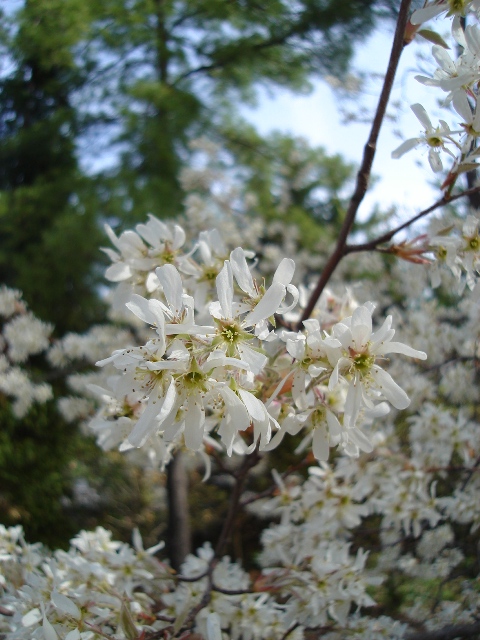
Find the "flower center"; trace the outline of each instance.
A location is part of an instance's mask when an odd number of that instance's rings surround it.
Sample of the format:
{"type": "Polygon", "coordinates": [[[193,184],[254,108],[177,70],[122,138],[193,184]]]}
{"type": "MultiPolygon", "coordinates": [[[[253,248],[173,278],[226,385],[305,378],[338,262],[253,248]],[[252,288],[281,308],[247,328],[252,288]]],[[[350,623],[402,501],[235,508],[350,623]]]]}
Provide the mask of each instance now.
{"type": "Polygon", "coordinates": [[[465,11],[465,4],[466,4],[465,0],[449,0],[448,2],[450,9],[448,13],[451,15],[454,14],[460,13],[463,15],[465,11]]]}
{"type": "Polygon", "coordinates": [[[242,332],[240,328],[235,324],[230,324],[224,325],[220,333],[224,340],[232,344],[238,341],[242,332]]]}
{"type": "Polygon", "coordinates": [[[477,251],[480,247],[480,237],[478,236],[474,236],[474,237],[467,239],[467,248],[468,250],[477,251]]]}
{"type": "Polygon", "coordinates": [[[362,374],[363,374],[369,371],[374,363],[375,357],[370,355],[367,353],[359,353],[354,356],[353,361],[354,368],[362,374]]]}
{"type": "Polygon", "coordinates": [[[426,140],[428,145],[433,148],[437,148],[442,146],[442,138],[438,136],[434,135],[427,137],[426,140]]]}

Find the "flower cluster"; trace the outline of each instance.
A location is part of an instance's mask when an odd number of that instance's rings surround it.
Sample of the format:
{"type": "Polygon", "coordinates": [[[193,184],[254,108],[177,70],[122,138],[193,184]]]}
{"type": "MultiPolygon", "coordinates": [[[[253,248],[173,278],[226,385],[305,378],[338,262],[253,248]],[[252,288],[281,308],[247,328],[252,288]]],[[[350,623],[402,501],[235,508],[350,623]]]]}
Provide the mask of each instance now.
{"type": "Polygon", "coordinates": [[[93,423],[103,442],[116,442],[122,450],[147,444],[158,450],[160,441],[166,460],[172,445],[183,444],[196,452],[219,439],[228,454],[251,452],[258,442],[260,450],[272,450],[288,434],[303,433],[318,460],[328,460],[330,447],[338,445],[351,456],[372,448],[364,427],[375,418],[389,412],[389,404],[400,410],[410,405],[407,395],[381,366],[390,353],[398,353],[418,359],[427,358],[425,353],[393,340],[395,333],[390,315],[376,332],[372,323],[373,303],[358,305],[349,316],[329,322],[327,332],[316,318],[304,322],[302,330],[275,330],[277,323],[290,324],[297,318],[298,288],[292,284],[295,266],[292,259],[283,258],[268,285],[254,271],[253,255],[239,247],[229,252],[217,231],[202,232],[189,252],[181,251],[186,235],[177,224],[172,230],[151,215],[148,223],[116,237],[109,228],[108,233],[121,253],[110,254],[115,261],[106,276],[121,283],[121,295],[131,313],[151,328],[147,343],[118,350],[96,364],[117,369],[108,388],[95,388],[106,403],[93,423]]]}
{"type": "Polygon", "coordinates": [[[35,317],[27,308],[21,298],[21,292],[3,286],[0,290],[0,318],[3,322],[0,337],[0,392],[13,400],[12,411],[17,418],[23,417],[34,403],[44,403],[52,398],[52,391],[50,385],[44,382],[35,382],[31,373],[26,365],[30,356],[37,355],[49,349],[49,340],[53,327],[35,317]]]}

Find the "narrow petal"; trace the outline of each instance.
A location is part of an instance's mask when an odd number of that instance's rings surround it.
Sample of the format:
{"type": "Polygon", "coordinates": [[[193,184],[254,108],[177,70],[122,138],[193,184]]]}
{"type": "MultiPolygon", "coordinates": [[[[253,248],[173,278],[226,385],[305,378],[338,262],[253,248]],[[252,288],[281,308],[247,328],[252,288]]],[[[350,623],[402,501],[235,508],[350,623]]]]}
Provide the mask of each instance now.
{"type": "Polygon", "coordinates": [[[183,293],[183,285],[181,277],[174,265],[167,264],[157,268],[155,272],[163,288],[165,296],[170,307],[174,311],[175,315],[179,315],[183,307],[182,297],[183,293]]]}
{"type": "Polygon", "coordinates": [[[432,124],[430,119],[424,107],[421,104],[418,103],[411,105],[411,109],[424,128],[425,130],[432,129],[432,124]]]}
{"type": "Polygon", "coordinates": [[[410,20],[413,25],[418,25],[423,23],[429,20],[437,15],[443,11],[448,10],[448,5],[441,5],[435,4],[424,8],[418,9],[413,13],[410,20]]]}
{"type": "Polygon", "coordinates": [[[181,226],[175,224],[174,229],[173,236],[172,249],[175,250],[179,249],[185,242],[186,236],[185,232],[181,226]]]}
{"type": "Polygon", "coordinates": [[[397,159],[402,157],[406,153],[417,146],[423,140],[420,138],[410,138],[409,140],[405,140],[402,144],[393,151],[392,152],[392,158],[397,159]]]}
{"type": "Polygon", "coordinates": [[[253,279],[247,264],[244,251],[241,247],[238,247],[230,253],[230,262],[233,274],[240,288],[246,293],[251,296],[255,295],[255,291],[253,279]]]}
{"type": "Polygon", "coordinates": [[[259,352],[245,344],[241,344],[238,346],[238,350],[242,358],[249,366],[251,371],[255,374],[260,373],[267,362],[268,358],[263,354],[259,352]]]}
{"type": "Polygon", "coordinates": [[[286,286],[290,283],[293,277],[295,269],[295,263],[292,259],[284,258],[280,263],[275,272],[273,278],[273,282],[277,282],[286,286]]]}
{"type": "Polygon", "coordinates": [[[196,397],[188,397],[185,408],[185,433],[184,431],[185,444],[188,448],[194,451],[198,451],[202,445],[204,432],[205,416],[205,411],[200,399],[196,397]]]}
{"type": "Polygon", "coordinates": [[[234,293],[233,286],[233,275],[231,266],[229,261],[225,261],[224,266],[216,278],[216,285],[219,302],[224,318],[229,319],[233,318],[232,305],[234,293]]]}
{"type": "Polygon", "coordinates": [[[129,302],[127,302],[125,306],[131,311],[140,319],[146,323],[155,326],[157,320],[156,316],[152,311],[149,306],[149,301],[137,294],[132,294],[129,302]]]}
{"type": "Polygon", "coordinates": [[[53,590],[51,595],[51,599],[56,608],[78,620],[81,618],[81,613],[79,609],[75,603],[71,599],[55,590],[53,590]]]}
{"type": "Polygon", "coordinates": [[[358,448],[366,453],[369,453],[373,451],[373,445],[364,433],[356,427],[348,430],[348,437],[358,448]]]}
{"type": "Polygon", "coordinates": [[[105,271],[105,275],[106,279],[112,282],[119,282],[128,279],[132,276],[132,272],[129,265],[123,262],[119,262],[109,266],[105,271]]]}
{"type": "Polygon", "coordinates": [[[388,373],[376,365],[374,365],[371,370],[371,374],[375,381],[377,387],[391,404],[397,409],[402,410],[408,407],[410,403],[410,400],[405,392],[393,379],[388,373]]]}
{"type": "Polygon", "coordinates": [[[417,350],[409,346],[402,343],[396,342],[386,342],[378,351],[377,349],[377,354],[385,355],[389,353],[397,353],[405,355],[411,357],[423,360],[427,359],[427,355],[425,352],[417,350]]]}
{"type": "Polygon", "coordinates": [[[454,107],[457,112],[463,119],[465,123],[470,124],[472,123],[472,111],[466,95],[463,90],[459,90],[454,92],[452,101],[454,107]]]}
{"type": "Polygon", "coordinates": [[[264,404],[251,393],[243,389],[239,389],[239,394],[246,407],[248,412],[253,419],[261,421],[264,419],[267,414],[264,404]]]}
{"type": "Polygon", "coordinates": [[[156,431],[172,410],[176,397],[176,387],[174,381],[172,380],[166,394],[163,398],[159,395],[159,391],[149,397],[147,405],[144,411],[128,437],[128,442],[136,447],[142,446],[149,435],[156,431]]]}
{"type": "Polygon", "coordinates": [[[245,319],[245,327],[251,326],[275,314],[277,311],[285,295],[285,288],[282,284],[274,282],[270,287],[250,314],[247,315],[245,319]]]}
{"type": "Polygon", "coordinates": [[[350,428],[354,426],[361,408],[363,391],[361,383],[357,379],[356,381],[352,380],[349,385],[345,402],[344,415],[344,423],[347,428],[350,428]]]}
{"type": "Polygon", "coordinates": [[[327,461],[329,457],[330,450],[327,431],[325,425],[320,425],[314,429],[313,435],[312,448],[313,453],[316,459],[320,461],[327,461]]]}
{"type": "Polygon", "coordinates": [[[433,172],[436,173],[442,171],[443,167],[439,152],[433,149],[430,149],[428,155],[429,163],[433,172]]]}

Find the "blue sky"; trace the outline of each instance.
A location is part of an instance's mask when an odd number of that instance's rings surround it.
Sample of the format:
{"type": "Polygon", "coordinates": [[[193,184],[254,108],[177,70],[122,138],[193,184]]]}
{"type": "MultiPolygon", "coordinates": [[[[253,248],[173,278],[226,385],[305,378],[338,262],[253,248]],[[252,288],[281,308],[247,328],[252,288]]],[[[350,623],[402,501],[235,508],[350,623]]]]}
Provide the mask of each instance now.
{"type": "MultiPolygon", "coordinates": [[[[439,196],[439,190],[430,186],[435,177],[428,165],[426,153],[421,149],[412,151],[398,160],[391,159],[391,153],[404,139],[418,136],[422,128],[408,106],[416,101],[422,103],[432,116],[433,122],[437,96],[414,80],[419,64],[415,54],[420,50],[424,54],[428,55],[431,45],[415,42],[405,49],[394,90],[393,99],[401,102],[400,117],[396,122],[385,122],[380,137],[373,172],[379,179],[363,203],[360,213],[366,215],[374,203],[379,203],[383,209],[396,204],[400,217],[409,216],[433,203],[439,196]],[[400,130],[401,136],[395,135],[395,130],[400,130]]],[[[262,92],[257,109],[244,108],[243,113],[263,134],[273,130],[287,131],[306,138],[311,144],[322,146],[330,153],[338,153],[359,164],[370,127],[365,124],[344,124],[334,92],[327,83],[318,81],[311,94],[306,96],[296,96],[287,91],[262,92]]],[[[355,67],[383,74],[387,66],[391,43],[391,35],[377,31],[359,51],[355,59],[355,67]]],[[[373,109],[381,86],[378,80],[361,100],[373,109]]]]}

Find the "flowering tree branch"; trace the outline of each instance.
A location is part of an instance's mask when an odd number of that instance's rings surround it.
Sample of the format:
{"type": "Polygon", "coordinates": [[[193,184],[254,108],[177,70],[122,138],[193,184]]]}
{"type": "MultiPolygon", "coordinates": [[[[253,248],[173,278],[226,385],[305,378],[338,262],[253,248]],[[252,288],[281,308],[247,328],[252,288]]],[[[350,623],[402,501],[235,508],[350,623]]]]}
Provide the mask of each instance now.
{"type": "Polygon", "coordinates": [[[401,55],[404,48],[408,43],[405,38],[405,33],[408,21],[411,0],[402,0],[399,11],[395,33],[388,65],[368,140],[365,146],[361,165],[357,175],[356,186],[349,205],[335,248],[323,270],[318,282],[303,312],[299,325],[310,316],[316,303],[334,271],[344,256],[347,239],[355,220],[358,210],[367,190],[376,149],[377,142],[389,99],[401,55]]]}
{"type": "Polygon", "coordinates": [[[445,195],[430,206],[395,228],[385,233],[373,240],[368,242],[354,245],[345,245],[343,255],[360,252],[376,250],[379,246],[388,242],[399,232],[409,227],[419,220],[436,210],[461,198],[470,196],[480,192],[480,185],[454,195],[445,195]]]}
{"type": "Polygon", "coordinates": [[[412,633],[405,636],[405,640],[453,640],[456,638],[470,638],[477,637],[480,633],[480,621],[479,623],[460,625],[451,625],[447,626],[442,629],[433,631],[424,631],[412,633]]]}

